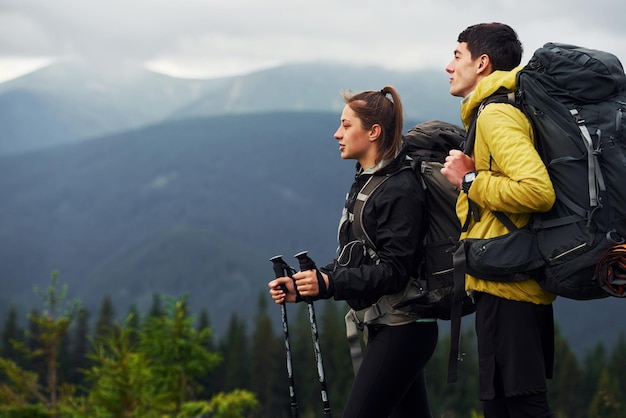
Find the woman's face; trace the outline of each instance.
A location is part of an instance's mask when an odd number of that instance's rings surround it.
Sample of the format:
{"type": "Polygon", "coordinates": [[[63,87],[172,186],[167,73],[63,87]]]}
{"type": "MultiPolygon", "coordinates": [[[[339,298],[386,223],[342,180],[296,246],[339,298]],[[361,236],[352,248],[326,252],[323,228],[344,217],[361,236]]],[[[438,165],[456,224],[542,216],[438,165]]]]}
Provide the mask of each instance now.
{"type": "Polygon", "coordinates": [[[375,137],[372,136],[372,130],[365,130],[362,126],[361,121],[349,105],[345,105],[341,117],[340,125],[333,137],[338,141],[342,159],[351,159],[358,160],[362,167],[367,168],[375,165],[376,155],[377,151],[375,137]]]}

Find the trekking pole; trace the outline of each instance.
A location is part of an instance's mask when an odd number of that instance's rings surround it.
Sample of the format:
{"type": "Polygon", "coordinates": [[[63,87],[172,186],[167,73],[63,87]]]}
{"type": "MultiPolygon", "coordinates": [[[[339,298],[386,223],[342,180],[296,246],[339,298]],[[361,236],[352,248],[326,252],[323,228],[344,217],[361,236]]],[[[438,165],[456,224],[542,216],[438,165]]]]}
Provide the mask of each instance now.
{"type": "MultiPolygon", "coordinates": [[[[320,391],[324,409],[324,416],[331,416],[330,406],[322,359],[314,307],[312,299],[306,296],[305,300],[308,308],[310,322],[315,355],[319,380],[320,382],[321,391],[320,391]]],[[[301,271],[312,270],[317,270],[315,262],[307,255],[307,251],[303,251],[293,256],[298,259],[300,268],[301,271]]]]}
{"type": "MultiPolygon", "coordinates": [[[[283,329],[285,338],[286,360],[286,364],[289,382],[290,408],[292,418],[298,418],[298,406],[295,391],[295,383],[293,375],[292,362],[292,358],[288,328],[287,312],[284,300],[280,305],[281,309],[281,316],[283,329]]],[[[283,260],[281,255],[276,255],[269,260],[273,262],[273,267],[276,278],[292,275],[293,269],[283,260]]],[[[283,291],[287,292],[286,286],[282,285],[283,291]]]]}

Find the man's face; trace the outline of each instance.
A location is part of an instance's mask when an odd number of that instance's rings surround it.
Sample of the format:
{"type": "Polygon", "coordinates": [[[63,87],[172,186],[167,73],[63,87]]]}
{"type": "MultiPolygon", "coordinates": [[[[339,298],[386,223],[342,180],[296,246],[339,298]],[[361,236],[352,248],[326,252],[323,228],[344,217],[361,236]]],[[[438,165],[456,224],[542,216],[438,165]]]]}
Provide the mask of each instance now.
{"type": "Polygon", "coordinates": [[[480,57],[472,59],[470,51],[467,48],[467,43],[461,41],[454,52],[454,57],[446,68],[446,72],[450,75],[450,94],[459,97],[467,97],[475,88],[479,80],[480,57]]]}

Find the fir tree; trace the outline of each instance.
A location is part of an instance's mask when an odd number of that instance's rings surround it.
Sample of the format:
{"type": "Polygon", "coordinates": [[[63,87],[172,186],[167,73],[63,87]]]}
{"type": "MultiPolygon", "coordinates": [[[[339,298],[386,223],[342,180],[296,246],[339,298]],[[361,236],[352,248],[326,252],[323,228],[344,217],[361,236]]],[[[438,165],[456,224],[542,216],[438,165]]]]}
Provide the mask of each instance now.
{"type": "Polygon", "coordinates": [[[323,416],[323,411],[320,390],[320,386],[317,371],[309,317],[306,304],[300,303],[296,305],[294,320],[289,320],[292,354],[293,368],[298,402],[302,416],[323,416]]]}
{"type": "Polygon", "coordinates": [[[609,365],[610,373],[617,379],[617,383],[621,390],[620,401],[626,408],[626,337],[622,331],[613,349],[609,365]]]}
{"type": "Polygon", "coordinates": [[[112,301],[110,295],[107,294],[103,297],[101,305],[98,313],[98,317],[95,326],[95,333],[94,338],[96,341],[100,339],[109,337],[114,330],[115,313],[115,309],[112,301]]]}
{"type": "Polygon", "coordinates": [[[354,375],[351,356],[346,334],[345,317],[345,313],[348,309],[347,304],[334,301],[324,301],[324,305],[319,306],[324,308],[320,317],[321,321],[320,326],[321,331],[320,342],[324,359],[324,365],[327,377],[329,396],[332,412],[340,416],[349,394],[350,389],[354,379],[354,375]]]}
{"type": "Polygon", "coordinates": [[[10,306],[6,319],[0,341],[0,357],[11,360],[20,365],[23,361],[23,357],[21,352],[16,348],[16,344],[19,345],[24,343],[24,338],[23,331],[19,327],[17,317],[18,317],[17,308],[13,305],[10,306]]]}
{"type": "Polygon", "coordinates": [[[596,393],[602,372],[608,365],[607,354],[605,346],[602,342],[598,342],[587,354],[585,357],[583,379],[581,386],[578,392],[584,405],[590,405],[596,393]]]}
{"type": "Polygon", "coordinates": [[[223,362],[220,366],[219,374],[221,378],[220,386],[222,390],[230,391],[239,388],[250,389],[250,368],[248,340],[245,322],[235,312],[231,316],[225,339],[221,341],[219,350],[223,357],[223,362]]]}
{"type": "Polygon", "coordinates": [[[582,386],[582,372],[579,367],[576,357],[565,340],[557,327],[555,331],[555,351],[554,378],[548,382],[548,391],[551,408],[556,415],[571,418],[584,418],[585,414],[585,407],[584,398],[580,396],[580,389],[582,386]]]}
{"type": "Polygon", "coordinates": [[[49,401],[48,407],[54,412],[57,406],[58,386],[58,372],[59,346],[66,337],[68,330],[80,307],[80,303],[77,301],[67,303],[65,310],[62,305],[65,300],[67,292],[67,285],[58,286],[58,272],[52,272],[51,283],[45,290],[36,287],[35,292],[39,294],[45,304],[46,308],[41,315],[31,316],[30,320],[37,324],[39,331],[38,337],[42,351],[31,353],[34,355],[41,355],[45,359],[46,365],[46,378],[49,401]]]}
{"type": "Polygon", "coordinates": [[[621,398],[621,391],[619,387],[618,379],[611,374],[606,368],[601,373],[598,387],[588,411],[587,418],[622,418],[626,417],[626,409],[621,398]]]}
{"type": "Polygon", "coordinates": [[[284,387],[285,380],[281,379],[285,373],[279,373],[280,366],[284,365],[284,354],[280,352],[281,346],[273,334],[272,322],[268,314],[268,298],[266,292],[261,291],[258,298],[258,310],[255,316],[255,324],[252,336],[250,388],[257,396],[261,406],[256,412],[256,417],[275,417],[286,416],[285,397],[279,398],[277,393],[284,393],[284,387]]]}
{"type": "Polygon", "coordinates": [[[72,334],[70,350],[71,367],[69,368],[68,381],[77,386],[78,390],[82,393],[83,389],[83,375],[85,370],[89,368],[90,363],[87,356],[90,351],[91,345],[89,341],[89,312],[86,307],[81,306],[78,313],[75,327],[72,334]]]}

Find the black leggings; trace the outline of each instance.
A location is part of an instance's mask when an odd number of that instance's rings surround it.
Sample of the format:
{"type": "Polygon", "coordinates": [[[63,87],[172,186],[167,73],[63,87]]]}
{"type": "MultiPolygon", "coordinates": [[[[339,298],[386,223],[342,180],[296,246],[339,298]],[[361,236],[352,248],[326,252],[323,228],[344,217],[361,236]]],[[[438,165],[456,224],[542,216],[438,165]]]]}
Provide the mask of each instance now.
{"type": "Polygon", "coordinates": [[[432,418],[423,370],[435,349],[438,337],[438,326],[436,322],[416,322],[405,325],[369,327],[369,339],[366,351],[343,412],[342,418],[368,418],[401,417],[432,418]]]}

